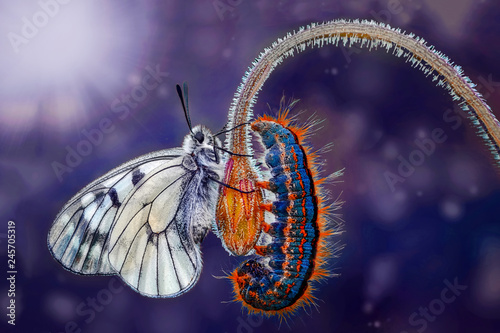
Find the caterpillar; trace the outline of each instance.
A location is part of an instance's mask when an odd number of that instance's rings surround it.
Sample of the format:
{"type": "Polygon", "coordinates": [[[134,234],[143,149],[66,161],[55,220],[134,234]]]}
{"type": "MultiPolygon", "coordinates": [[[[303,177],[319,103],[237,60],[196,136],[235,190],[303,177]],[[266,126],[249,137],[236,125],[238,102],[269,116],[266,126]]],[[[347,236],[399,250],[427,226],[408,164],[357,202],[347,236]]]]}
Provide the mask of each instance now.
{"type": "MultiPolygon", "coordinates": [[[[313,288],[311,282],[320,280],[330,275],[325,266],[327,260],[332,254],[331,246],[327,244],[327,238],[341,232],[340,224],[334,229],[330,228],[328,223],[330,210],[339,208],[339,204],[330,207],[325,203],[327,199],[320,186],[328,179],[319,177],[318,153],[312,152],[309,145],[304,144],[304,138],[308,136],[314,123],[307,124],[301,127],[292,124],[292,120],[287,117],[296,100],[281,110],[276,119],[267,115],[260,117],[251,124],[252,130],[260,136],[260,141],[266,150],[265,162],[270,170],[271,178],[265,181],[257,181],[256,186],[274,193],[276,201],[261,204],[261,209],[269,211],[274,214],[276,221],[272,223],[261,222],[262,231],[272,239],[265,244],[255,246],[255,253],[261,257],[243,262],[229,277],[232,281],[236,301],[241,301],[245,307],[251,311],[268,315],[278,315],[285,316],[294,313],[296,309],[314,303],[313,288]]],[[[338,177],[341,173],[335,173],[332,178],[338,177]]]]}

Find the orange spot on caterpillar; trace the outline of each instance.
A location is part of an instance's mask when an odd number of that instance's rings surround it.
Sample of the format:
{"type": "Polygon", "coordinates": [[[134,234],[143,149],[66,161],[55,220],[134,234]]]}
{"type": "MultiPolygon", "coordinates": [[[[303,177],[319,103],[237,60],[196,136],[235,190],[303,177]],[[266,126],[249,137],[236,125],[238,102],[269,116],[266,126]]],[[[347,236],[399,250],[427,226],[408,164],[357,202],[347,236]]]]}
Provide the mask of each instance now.
{"type": "Polygon", "coordinates": [[[266,232],[267,233],[268,233],[271,227],[270,224],[266,223],[267,222],[263,222],[261,223],[262,229],[262,231],[266,232]]]}
{"type": "Polygon", "coordinates": [[[256,181],[256,186],[264,189],[268,189],[269,191],[270,187],[270,182],[268,181],[256,181]]]}
{"type": "Polygon", "coordinates": [[[265,246],[255,246],[254,249],[255,249],[255,253],[261,256],[264,256],[266,253],[267,247],[265,246]]]}
{"type": "Polygon", "coordinates": [[[272,211],[272,203],[262,203],[261,205],[260,203],[260,207],[262,210],[271,211],[272,211]]]}

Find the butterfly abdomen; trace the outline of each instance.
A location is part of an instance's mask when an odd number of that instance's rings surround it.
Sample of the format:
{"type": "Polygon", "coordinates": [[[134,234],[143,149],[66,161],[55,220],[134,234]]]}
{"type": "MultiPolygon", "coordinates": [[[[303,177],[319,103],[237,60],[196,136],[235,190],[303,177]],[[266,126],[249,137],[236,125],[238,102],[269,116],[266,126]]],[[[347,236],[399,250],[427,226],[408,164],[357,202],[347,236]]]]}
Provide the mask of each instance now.
{"type": "Polygon", "coordinates": [[[304,128],[289,127],[285,112],[276,119],[266,116],[252,123],[252,129],[260,135],[262,143],[266,149],[265,160],[272,176],[269,180],[257,182],[257,185],[274,193],[276,200],[263,204],[262,208],[273,213],[276,220],[271,224],[263,223],[263,231],[273,239],[268,244],[254,247],[259,257],[245,262],[230,275],[234,283],[236,296],[250,311],[263,313],[267,315],[277,314],[282,315],[291,313],[298,307],[312,303],[310,281],[327,276],[326,270],[322,267],[326,258],[329,254],[323,239],[331,233],[326,229],[324,215],[327,209],[322,206],[322,197],[318,193],[320,180],[315,181],[316,167],[313,156],[309,157],[309,148],[301,144],[304,128]]]}

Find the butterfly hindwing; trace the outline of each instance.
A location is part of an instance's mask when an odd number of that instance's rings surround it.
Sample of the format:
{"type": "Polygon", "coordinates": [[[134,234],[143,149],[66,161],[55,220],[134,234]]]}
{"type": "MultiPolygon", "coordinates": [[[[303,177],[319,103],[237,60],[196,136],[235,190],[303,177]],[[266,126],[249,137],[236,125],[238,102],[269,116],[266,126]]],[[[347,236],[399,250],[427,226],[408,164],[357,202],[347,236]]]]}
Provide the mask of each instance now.
{"type": "Polygon", "coordinates": [[[115,222],[115,217],[118,210],[127,196],[146,174],[160,165],[169,163],[183,154],[183,149],[169,149],[155,152],[134,159],[114,169],[91,183],[75,195],[63,208],[57,216],[51,228],[48,238],[48,245],[55,259],[70,271],[82,274],[115,274],[115,270],[110,266],[107,254],[109,243],[109,234],[115,222]]]}
{"type": "Polygon", "coordinates": [[[199,170],[187,169],[183,160],[190,160],[191,156],[186,156],[173,160],[169,165],[161,165],[144,177],[136,186],[123,203],[117,214],[116,223],[111,233],[109,256],[110,263],[128,284],[134,289],[147,296],[160,297],[174,297],[188,290],[198,280],[201,270],[201,255],[198,243],[193,240],[192,228],[193,197],[190,193],[197,190],[198,185],[196,180],[200,175],[199,170]]]}

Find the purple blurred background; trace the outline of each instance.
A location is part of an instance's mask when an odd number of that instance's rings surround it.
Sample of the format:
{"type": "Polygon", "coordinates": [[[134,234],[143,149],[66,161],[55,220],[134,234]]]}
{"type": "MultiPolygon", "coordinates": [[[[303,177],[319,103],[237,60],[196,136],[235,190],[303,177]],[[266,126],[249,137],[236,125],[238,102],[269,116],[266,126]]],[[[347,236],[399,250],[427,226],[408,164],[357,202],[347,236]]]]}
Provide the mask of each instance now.
{"type": "Polygon", "coordinates": [[[380,51],[327,47],[302,53],[278,67],[261,91],[255,110],[259,114],[278,107],[282,95],[302,99],[295,110],[306,110],[298,118],[304,122],[312,112],[325,121],[311,141],[316,148],[333,141],[335,148],[325,156],[329,173],[345,167],[343,182],[329,188],[335,197],[342,192],[345,227],[343,255],[331,267],[341,275],[317,286],[318,308],[302,310],[286,323],[247,315],[232,299],[232,289],[228,280],[213,278],[231,271],[243,259],[228,256],[213,233],[203,243],[204,268],[199,283],[188,293],[176,299],[149,299],[141,296],[112,277],[88,277],[71,274],[51,258],[45,240],[54,217],[67,200],[90,181],[126,160],[159,149],[179,146],[188,131],[174,84],[189,81],[191,120],[218,131],[227,121],[227,111],[240,80],[254,58],[277,38],[308,23],[343,18],[375,19],[417,34],[462,66],[499,118],[500,114],[500,6],[494,1],[453,0],[305,1],[202,0],[198,1],[62,1],[43,0],[39,2],[21,1],[1,5],[0,81],[0,250],[2,271],[7,272],[7,220],[16,221],[16,263],[18,268],[16,291],[16,327],[6,324],[7,286],[1,277],[1,332],[272,332],[309,332],[325,330],[339,332],[500,332],[500,177],[475,130],[456,113],[450,95],[402,60],[380,51]],[[401,161],[418,156],[419,142],[429,142],[435,129],[441,129],[444,138],[422,162],[391,187],[386,178],[389,173],[397,175],[401,161]],[[87,155],[73,160],[70,168],[55,172],[54,166],[66,165],[68,153],[79,149],[87,155]],[[86,147],[86,134],[100,127],[110,129],[94,137],[96,143],[86,147]],[[143,80],[149,72],[156,72],[156,79],[143,80]]]}

